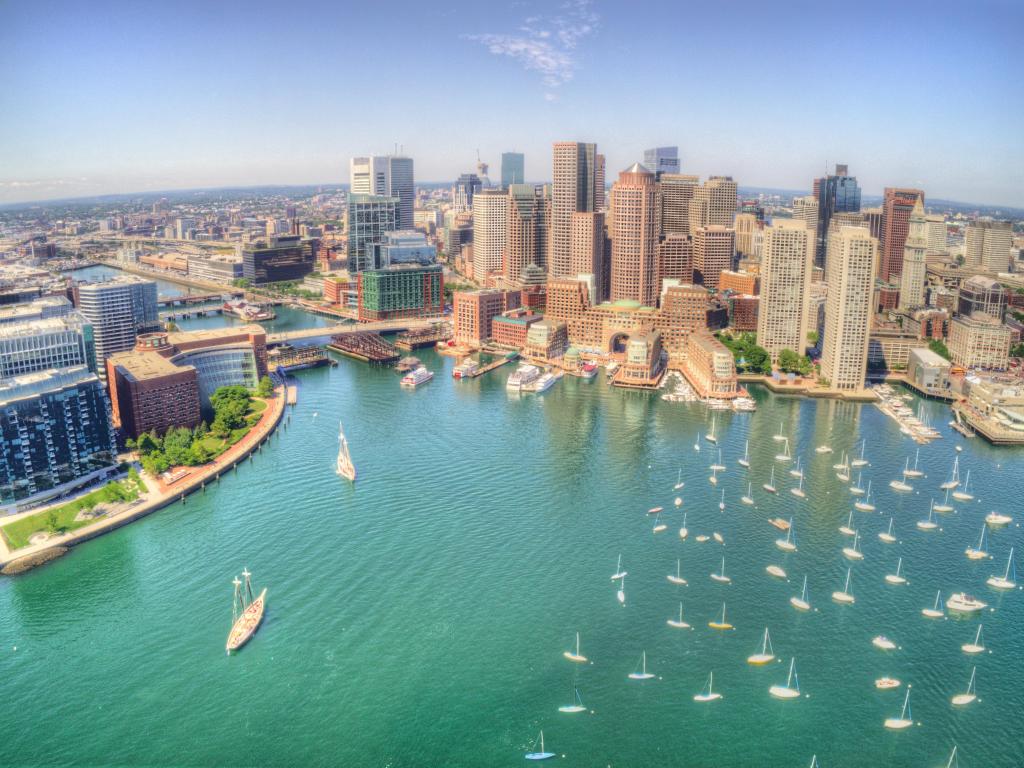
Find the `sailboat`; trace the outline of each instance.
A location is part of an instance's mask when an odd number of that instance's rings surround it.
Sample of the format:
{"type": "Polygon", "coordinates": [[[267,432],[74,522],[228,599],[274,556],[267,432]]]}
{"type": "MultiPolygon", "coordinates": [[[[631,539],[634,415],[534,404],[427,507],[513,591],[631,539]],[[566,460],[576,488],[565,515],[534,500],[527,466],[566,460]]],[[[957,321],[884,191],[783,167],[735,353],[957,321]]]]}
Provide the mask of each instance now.
{"type": "Polygon", "coordinates": [[[907,579],[901,574],[902,560],[902,556],[898,560],[897,570],[895,574],[887,574],[885,577],[885,581],[890,584],[897,585],[903,585],[907,583],[907,579]]]}
{"type": "Polygon", "coordinates": [[[750,465],[749,460],[749,440],[745,442],[745,448],[744,455],[738,459],[738,464],[748,469],[750,465]]]}
{"type": "Polygon", "coordinates": [[[679,530],[679,536],[681,540],[685,540],[688,536],[688,529],[686,525],[687,513],[684,512],[684,518],[683,523],[679,530]]]}
{"type": "Polygon", "coordinates": [[[970,476],[970,470],[968,470],[962,490],[958,489],[953,491],[952,495],[954,499],[962,501],[970,501],[974,499],[974,496],[968,491],[970,476]]]}
{"type": "Polygon", "coordinates": [[[766,565],[766,572],[770,575],[782,579],[787,579],[787,575],[785,570],[779,566],[775,565],[766,565]]]}
{"type": "Polygon", "coordinates": [[[776,546],[780,549],[787,552],[795,552],[797,548],[796,544],[793,540],[793,521],[790,517],[789,523],[790,525],[787,531],[787,535],[785,539],[777,539],[775,542],[776,546]]]}
{"type": "Polygon", "coordinates": [[[787,680],[785,685],[773,685],[769,688],[769,692],[773,697],[781,699],[790,699],[799,698],[800,694],[798,675],[795,672],[795,658],[791,658],[791,662],[788,673],[787,680]]]}
{"type": "MultiPolygon", "coordinates": [[[[537,761],[546,760],[555,757],[555,753],[545,751],[543,731],[541,729],[539,737],[540,750],[526,753],[525,758],[526,760],[537,761]]],[[[537,744],[536,739],[532,748],[536,750],[537,744]]]]}
{"type": "Polygon", "coordinates": [[[642,664],[640,672],[633,672],[628,675],[628,679],[639,680],[646,680],[654,678],[655,674],[646,672],[646,651],[642,651],[642,664]]]}
{"type": "Polygon", "coordinates": [[[871,481],[869,480],[867,492],[864,500],[859,500],[854,503],[854,507],[858,510],[868,512],[875,511],[876,507],[871,502],[871,481]]]}
{"type": "Polygon", "coordinates": [[[945,499],[942,504],[935,504],[933,508],[938,513],[948,513],[953,511],[953,506],[949,504],[949,498],[950,492],[947,488],[946,492],[945,499]]]}
{"type": "Polygon", "coordinates": [[[714,444],[717,444],[717,437],[715,433],[716,429],[716,418],[717,417],[713,416],[711,431],[705,435],[705,439],[714,444]]]}
{"type": "Polygon", "coordinates": [[[671,574],[667,575],[667,580],[671,583],[679,585],[686,585],[687,581],[680,576],[681,560],[677,558],[677,569],[675,575],[671,574]]]}
{"type": "Polygon", "coordinates": [[[789,442],[788,438],[784,438],[785,440],[783,452],[775,455],[776,461],[783,462],[790,461],[792,458],[789,447],[789,442]]]}
{"type": "Polygon", "coordinates": [[[788,439],[786,437],[783,433],[783,429],[784,423],[780,421],[780,428],[778,434],[774,435],[772,439],[777,442],[782,442],[788,439]]]}
{"type": "Polygon", "coordinates": [[[679,608],[679,619],[668,619],[667,624],[672,627],[676,628],[685,629],[692,628],[691,625],[683,620],[683,605],[680,601],[679,608]]]}
{"type": "Polygon", "coordinates": [[[945,767],[946,768],[958,768],[957,751],[957,747],[955,744],[945,767]]]}
{"type": "MultiPolygon", "coordinates": [[[[892,489],[900,492],[910,492],[913,490],[912,486],[903,479],[896,479],[889,482],[889,484],[892,489]]],[[[903,473],[904,478],[909,476],[907,473],[912,470],[908,470],[909,462],[909,458],[908,456],[903,473]]]]}
{"type": "Polygon", "coordinates": [[[709,482],[713,485],[717,485],[718,481],[717,476],[717,472],[718,470],[712,467],[712,474],[709,478],[709,482]]]}
{"type": "Polygon", "coordinates": [[[790,475],[796,478],[802,478],[804,474],[803,470],[801,465],[802,457],[798,456],[796,466],[792,469],[788,471],[790,475]]]}
{"type": "Polygon", "coordinates": [[[958,468],[959,456],[956,456],[954,462],[949,479],[941,484],[940,488],[944,490],[949,489],[953,489],[960,485],[959,480],[958,468]]]}
{"type": "Polygon", "coordinates": [[[868,462],[865,458],[866,438],[862,442],[862,447],[860,457],[852,460],[851,462],[851,466],[856,467],[862,467],[868,464],[868,462]]]}
{"type": "Polygon", "coordinates": [[[987,526],[983,525],[977,547],[973,547],[969,546],[965,549],[965,553],[968,559],[975,560],[986,559],[989,555],[985,547],[985,539],[987,530],[987,526]]]}
{"type": "Polygon", "coordinates": [[[713,672],[711,672],[706,685],[700,694],[694,695],[694,701],[702,703],[714,701],[722,698],[722,694],[713,692],[713,672]]]}
{"type": "Polygon", "coordinates": [[[821,454],[827,454],[832,452],[831,446],[827,444],[822,444],[815,448],[816,453],[821,454]]]}
{"type": "Polygon", "coordinates": [[[748,505],[753,505],[754,503],[751,492],[752,490],[752,484],[748,482],[748,489],[747,494],[741,497],[741,503],[748,505]]]}
{"type": "Polygon", "coordinates": [[[733,625],[726,621],[726,606],[723,601],[720,620],[716,621],[712,621],[708,623],[708,626],[713,629],[720,630],[730,630],[734,628],[733,625]]]}
{"type": "Polygon", "coordinates": [[[585,711],[585,707],[577,687],[573,686],[573,702],[571,705],[561,706],[558,709],[559,712],[568,713],[577,713],[585,711]]]}
{"type": "Polygon", "coordinates": [[[719,503],[719,507],[720,511],[724,511],[726,507],[725,502],[725,490],[723,487],[721,494],[720,502],[719,503]]]}
{"type": "Polygon", "coordinates": [[[944,611],[940,608],[941,602],[941,590],[938,590],[936,596],[934,604],[932,608],[925,608],[921,610],[922,615],[928,618],[940,618],[944,616],[944,611]]]}
{"type": "Polygon", "coordinates": [[[897,540],[893,532],[894,522],[894,518],[890,517],[889,526],[887,531],[878,533],[878,538],[885,543],[895,543],[897,540]]]}
{"type": "Polygon", "coordinates": [[[839,468],[836,474],[837,479],[843,482],[849,482],[850,478],[849,471],[849,463],[846,455],[844,452],[843,461],[839,466],[839,468]]]}
{"type": "Polygon", "coordinates": [[[964,693],[954,695],[951,699],[951,703],[956,706],[965,706],[970,704],[977,700],[976,689],[976,665],[972,670],[967,689],[964,693]]]}
{"type": "Polygon", "coordinates": [[[774,484],[774,465],[771,469],[771,475],[770,479],[768,483],[763,484],[763,489],[771,493],[777,493],[777,490],[774,484]]]}
{"type": "Polygon", "coordinates": [[[1005,572],[1002,577],[994,575],[990,576],[986,581],[988,585],[996,589],[1007,590],[1012,589],[1016,587],[1016,581],[1015,566],[1013,560],[1013,548],[1011,547],[1005,572]],[[1011,570],[1014,572],[1011,578],[1011,570]]]}
{"type": "Polygon", "coordinates": [[[850,494],[856,496],[860,496],[864,495],[865,491],[861,484],[862,480],[862,470],[858,475],[858,479],[855,484],[850,486],[849,488],[850,494]]]}
{"type": "Polygon", "coordinates": [[[613,581],[624,578],[629,573],[621,569],[621,562],[622,556],[619,554],[615,571],[610,577],[613,581]]]}
{"type": "Polygon", "coordinates": [[[576,632],[576,639],[575,652],[571,651],[567,651],[563,652],[563,656],[570,661],[577,663],[584,663],[588,662],[588,658],[580,654],[580,636],[579,632],[576,632]]]}
{"type": "MultiPolygon", "coordinates": [[[[902,475],[907,478],[918,478],[924,475],[923,471],[918,469],[920,449],[917,449],[915,457],[915,463],[912,469],[907,466],[906,465],[902,475]]],[[[909,464],[909,456],[907,459],[907,464],[909,464]]]]}
{"type": "Polygon", "coordinates": [[[882,650],[894,650],[898,647],[894,642],[884,635],[878,635],[872,639],[872,644],[876,647],[882,650]]]}
{"type": "Polygon", "coordinates": [[[973,642],[963,644],[961,647],[962,651],[968,654],[973,655],[983,653],[986,649],[982,639],[982,625],[979,624],[973,642]]]}
{"type": "Polygon", "coordinates": [[[720,583],[731,583],[731,578],[725,575],[725,558],[723,555],[721,566],[721,573],[714,573],[710,574],[711,579],[720,583]]]}
{"type": "Polygon", "coordinates": [[[616,596],[617,601],[624,606],[625,602],[624,581],[625,576],[623,576],[620,581],[616,596]]]}
{"type": "Polygon", "coordinates": [[[722,463],[721,447],[718,450],[718,457],[716,462],[708,467],[714,471],[725,471],[726,467],[722,463]]]}
{"type": "Polygon", "coordinates": [[[832,469],[837,471],[841,471],[848,468],[846,453],[844,452],[841,457],[840,462],[832,465],[832,469]]]}
{"type": "Polygon", "coordinates": [[[768,628],[766,627],[763,638],[761,651],[750,656],[747,659],[748,664],[755,665],[764,665],[774,660],[775,656],[771,643],[768,628]]]}
{"type": "Polygon", "coordinates": [[[852,528],[852,520],[853,510],[851,510],[848,515],[848,519],[845,525],[840,526],[838,530],[844,535],[849,536],[853,536],[857,533],[857,529],[852,528]]]}
{"type": "Polygon", "coordinates": [[[343,430],[343,425],[339,421],[339,450],[336,462],[336,473],[340,476],[350,481],[354,482],[356,478],[356,470],[350,456],[347,440],[343,430]]]}
{"type": "Polygon", "coordinates": [[[679,490],[683,488],[685,484],[681,479],[681,468],[680,468],[677,475],[677,482],[673,485],[673,490],[679,490]]]}
{"type": "Polygon", "coordinates": [[[804,611],[809,611],[811,606],[808,600],[807,583],[808,578],[805,574],[801,595],[798,597],[791,597],[789,601],[796,609],[804,611]]]}
{"type": "Polygon", "coordinates": [[[1009,524],[1012,520],[1012,516],[994,511],[993,511],[986,515],[985,520],[988,525],[995,526],[1000,526],[1009,524]]]}
{"type": "Polygon", "coordinates": [[[897,718],[887,718],[884,722],[884,727],[895,730],[901,730],[910,727],[913,723],[909,707],[909,699],[911,686],[908,684],[904,701],[900,716],[897,718]]]}
{"type": "Polygon", "coordinates": [[[674,504],[676,508],[682,507],[683,501],[682,497],[676,497],[674,500],[674,504]]]}
{"type": "Polygon", "coordinates": [[[812,755],[812,760],[810,764],[809,768],[820,768],[820,764],[817,760],[816,755],[812,755]]]}
{"type": "Polygon", "coordinates": [[[846,604],[852,604],[856,601],[850,590],[851,570],[849,567],[843,591],[834,591],[832,594],[833,601],[846,604]]]}
{"type": "Polygon", "coordinates": [[[228,654],[239,649],[249,641],[260,625],[265,611],[267,588],[263,589],[258,597],[254,598],[251,582],[251,573],[245,568],[243,571],[244,583],[236,577],[232,582],[234,586],[233,607],[233,621],[226,645],[226,650],[228,654]]]}
{"type": "Polygon", "coordinates": [[[854,541],[852,547],[844,547],[842,550],[842,554],[848,559],[858,561],[863,560],[864,556],[859,547],[859,532],[857,532],[854,537],[854,541]]]}
{"type": "Polygon", "coordinates": [[[928,517],[926,520],[920,520],[915,524],[920,530],[931,531],[936,529],[938,525],[934,520],[934,500],[932,499],[928,517]]]}
{"type": "Polygon", "coordinates": [[[799,484],[797,488],[791,488],[790,490],[793,495],[801,499],[806,497],[806,493],[802,490],[803,476],[801,473],[799,481],[799,484]]]}
{"type": "Polygon", "coordinates": [[[656,534],[663,532],[667,529],[667,524],[660,522],[660,511],[655,519],[655,523],[653,527],[652,532],[656,534]]]}

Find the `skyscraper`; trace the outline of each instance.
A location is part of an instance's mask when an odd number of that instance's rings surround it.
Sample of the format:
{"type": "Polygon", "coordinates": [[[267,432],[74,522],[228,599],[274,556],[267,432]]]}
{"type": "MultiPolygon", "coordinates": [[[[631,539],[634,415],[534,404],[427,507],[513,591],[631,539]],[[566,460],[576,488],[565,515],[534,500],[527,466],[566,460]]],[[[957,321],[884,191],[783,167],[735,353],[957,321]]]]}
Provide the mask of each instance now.
{"type": "Polygon", "coordinates": [[[657,282],[660,291],[666,279],[675,279],[688,284],[693,282],[693,247],[692,238],[687,235],[679,234],[669,234],[662,237],[658,245],[658,277],[657,282]]]}
{"type": "Polygon", "coordinates": [[[882,213],[883,217],[883,225],[881,243],[881,255],[878,275],[883,281],[892,282],[898,280],[902,272],[903,253],[908,231],[910,215],[918,199],[924,204],[924,194],[923,190],[904,188],[885,188],[882,213]]]}
{"type": "Polygon", "coordinates": [[[694,282],[717,291],[720,273],[732,268],[735,249],[735,234],[733,230],[721,225],[697,227],[693,234],[693,250],[694,282]]]}
{"type": "Polygon", "coordinates": [[[659,179],[662,173],[671,174],[678,174],[680,170],[680,164],[677,146],[667,146],[648,149],[644,150],[643,165],[654,174],[659,179]]]}
{"type": "Polygon", "coordinates": [[[452,196],[453,210],[457,213],[472,211],[473,205],[474,194],[482,189],[482,183],[480,179],[476,174],[470,173],[463,173],[456,181],[452,188],[452,196]]]}
{"type": "Polygon", "coordinates": [[[507,190],[512,184],[525,184],[525,179],[524,174],[525,166],[523,153],[509,152],[501,153],[501,186],[507,190]]]}
{"type": "Polygon", "coordinates": [[[612,248],[610,297],[612,301],[633,300],[647,306],[655,306],[659,292],[658,277],[658,229],[657,188],[654,174],[638,163],[620,173],[618,181],[612,187],[612,207],[613,214],[611,236],[612,248]]]}
{"type": "Polygon", "coordinates": [[[396,231],[400,201],[398,197],[363,194],[350,194],[348,198],[348,229],[347,252],[349,271],[355,273],[379,267],[374,262],[374,252],[372,244],[382,241],[384,233],[396,231]]]}
{"type": "Polygon", "coordinates": [[[576,212],[594,212],[602,209],[604,196],[604,159],[596,152],[596,143],[558,142],[553,145],[553,180],[551,202],[551,223],[549,249],[549,274],[555,277],[572,274],[572,214],[576,212]]]}
{"type": "Polygon", "coordinates": [[[737,184],[730,176],[712,176],[695,189],[693,198],[690,203],[689,214],[689,225],[691,235],[700,227],[711,226],[733,227],[737,205],[737,184]]]}
{"type": "Polygon", "coordinates": [[[759,231],[761,224],[755,214],[749,213],[740,213],[735,216],[734,225],[737,252],[743,256],[755,256],[755,234],[759,231]]]}
{"type": "Polygon", "coordinates": [[[605,295],[607,288],[604,284],[604,261],[605,215],[600,212],[575,212],[572,216],[571,257],[571,269],[573,274],[591,274],[594,278],[596,296],[601,297],[605,295]]]}
{"type": "Polygon", "coordinates": [[[502,258],[506,243],[507,220],[509,196],[506,191],[498,189],[487,189],[477,192],[473,197],[473,265],[474,275],[481,280],[488,274],[502,272],[502,258]]]}
{"type": "Polygon", "coordinates": [[[824,268],[826,252],[831,217],[837,212],[859,212],[861,207],[861,193],[856,177],[848,176],[848,166],[838,163],[835,167],[835,174],[815,179],[813,186],[813,196],[818,200],[818,220],[816,231],[815,265],[824,268]]]}
{"type": "Polygon", "coordinates": [[[909,218],[907,237],[905,243],[901,277],[898,309],[911,309],[924,305],[924,291],[926,274],[925,259],[928,243],[928,225],[922,202],[918,200],[909,218]]]}
{"type": "Polygon", "coordinates": [[[964,265],[982,267],[994,272],[1005,272],[1009,270],[1010,252],[1013,236],[1010,222],[983,218],[965,226],[963,247],[964,265]]]}
{"type": "Polygon", "coordinates": [[[949,250],[947,242],[947,226],[944,214],[926,214],[927,230],[927,253],[948,253],[949,250]]]}
{"type": "Polygon", "coordinates": [[[415,196],[413,158],[401,156],[375,156],[353,157],[350,162],[350,193],[394,197],[399,198],[398,215],[395,229],[410,229],[414,227],[413,212],[415,196]]]}
{"type": "Polygon", "coordinates": [[[856,390],[863,387],[867,366],[869,329],[874,282],[878,259],[878,242],[865,227],[840,225],[831,227],[826,257],[826,278],[828,289],[825,307],[825,319],[821,375],[833,389],[856,390]]]}
{"type": "Polygon", "coordinates": [[[761,255],[761,290],[757,329],[757,343],[770,353],[773,362],[777,362],[779,352],[785,348],[802,355],[807,345],[808,330],[806,306],[809,294],[813,252],[809,245],[814,239],[816,229],[797,219],[778,219],[769,227],[765,227],[761,255]]]}
{"type": "Polygon", "coordinates": [[[546,188],[522,184],[513,184],[508,189],[507,219],[505,245],[503,256],[503,276],[512,283],[520,283],[524,268],[532,264],[542,268],[546,266],[548,226],[550,199],[546,193],[546,188]]]}
{"type": "Polygon", "coordinates": [[[665,173],[660,178],[659,183],[661,206],[661,235],[677,234],[687,235],[691,234],[690,225],[690,206],[696,190],[699,185],[699,177],[694,175],[669,174],[665,173]]]}
{"type": "Polygon", "coordinates": [[[119,277],[107,281],[78,284],[77,289],[80,311],[92,325],[96,357],[96,371],[101,380],[106,381],[106,359],[116,353],[130,350],[134,347],[137,334],[155,330],[159,327],[157,300],[157,287],[155,282],[132,277],[119,277]]]}

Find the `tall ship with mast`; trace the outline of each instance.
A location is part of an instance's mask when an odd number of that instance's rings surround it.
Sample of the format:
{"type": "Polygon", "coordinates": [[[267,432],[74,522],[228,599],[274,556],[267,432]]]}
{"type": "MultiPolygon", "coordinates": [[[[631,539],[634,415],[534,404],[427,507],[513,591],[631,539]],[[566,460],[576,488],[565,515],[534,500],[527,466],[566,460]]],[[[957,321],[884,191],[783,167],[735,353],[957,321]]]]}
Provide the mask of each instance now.
{"type": "Polygon", "coordinates": [[[350,456],[347,440],[343,430],[343,425],[339,421],[339,451],[336,463],[336,471],[338,475],[350,481],[354,482],[356,478],[356,470],[350,456]]]}
{"type": "Polygon", "coordinates": [[[266,587],[261,591],[258,597],[254,598],[251,582],[251,573],[245,568],[243,572],[244,583],[236,577],[233,581],[234,588],[233,607],[233,624],[228,637],[226,645],[227,654],[238,650],[248,642],[261,624],[264,614],[266,602],[266,587]]]}

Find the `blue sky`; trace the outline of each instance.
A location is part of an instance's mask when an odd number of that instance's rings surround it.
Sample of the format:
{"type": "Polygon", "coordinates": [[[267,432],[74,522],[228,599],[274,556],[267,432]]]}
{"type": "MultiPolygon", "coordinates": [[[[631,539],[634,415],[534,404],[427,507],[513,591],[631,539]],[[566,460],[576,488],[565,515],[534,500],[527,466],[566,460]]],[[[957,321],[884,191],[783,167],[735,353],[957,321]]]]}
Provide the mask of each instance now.
{"type": "Polygon", "coordinates": [[[550,178],[550,144],[557,140],[595,141],[607,156],[610,176],[639,158],[645,146],[677,144],[686,173],[733,175],[741,185],[804,188],[831,163],[846,162],[870,195],[889,185],[920,185],[929,196],[1024,207],[1024,45],[1024,2],[755,2],[572,0],[568,2],[360,2],[312,0],[227,2],[0,0],[0,202],[181,187],[346,181],[350,155],[389,152],[397,143],[415,158],[417,180],[448,180],[474,167],[477,147],[496,175],[501,151],[525,151],[528,180],[550,178]]]}

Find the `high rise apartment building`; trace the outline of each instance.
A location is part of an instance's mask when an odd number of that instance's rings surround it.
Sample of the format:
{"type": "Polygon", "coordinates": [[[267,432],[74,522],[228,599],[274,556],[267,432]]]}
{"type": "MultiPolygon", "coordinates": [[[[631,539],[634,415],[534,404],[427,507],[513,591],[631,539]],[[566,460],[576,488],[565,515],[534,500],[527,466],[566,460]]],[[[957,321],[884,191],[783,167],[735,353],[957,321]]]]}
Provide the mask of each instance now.
{"type": "Polygon", "coordinates": [[[734,225],[736,245],[737,252],[743,256],[749,257],[755,255],[755,234],[759,232],[761,224],[756,215],[751,213],[738,213],[735,218],[734,225]]]}
{"type": "Polygon", "coordinates": [[[925,286],[926,272],[925,257],[928,247],[928,224],[922,203],[919,199],[910,215],[908,223],[908,232],[905,242],[898,305],[899,309],[909,309],[925,306],[925,286]]]}
{"type": "Polygon", "coordinates": [[[514,184],[525,184],[524,170],[525,172],[524,154],[513,152],[506,152],[501,154],[501,187],[507,190],[514,184]]]}
{"type": "Polygon", "coordinates": [[[350,162],[350,193],[399,198],[395,229],[411,229],[415,225],[413,212],[415,197],[413,158],[401,156],[367,156],[352,158],[350,162]]]}
{"type": "Polygon", "coordinates": [[[473,271],[478,280],[483,280],[489,273],[500,273],[502,269],[502,259],[506,244],[506,240],[509,194],[502,189],[488,189],[477,192],[473,197],[473,271]]]}
{"type": "Polygon", "coordinates": [[[470,173],[463,173],[456,181],[452,188],[452,205],[454,213],[460,213],[472,211],[474,195],[482,189],[482,181],[476,174],[470,173]]]}
{"type": "Polygon", "coordinates": [[[611,278],[610,297],[612,301],[631,300],[646,306],[654,306],[659,292],[658,277],[658,223],[657,190],[654,173],[637,163],[620,173],[618,181],[612,187],[612,210],[614,214],[611,224],[611,278]]]}
{"type": "Polygon", "coordinates": [[[92,326],[81,313],[72,312],[67,315],[34,320],[27,322],[0,324],[0,379],[46,370],[85,366],[91,371],[96,372],[95,346],[92,326]]]}
{"type": "Polygon", "coordinates": [[[965,266],[981,267],[994,272],[1005,272],[1009,270],[1010,257],[1013,235],[1010,221],[999,221],[983,218],[966,226],[964,233],[964,246],[963,251],[965,266]]]}
{"type": "Polygon", "coordinates": [[[693,262],[694,282],[717,291],[720,272],[732,269],[735,250],[735,233],[732,229],[722,225],[712,225],[697,227],[693,233],[693,262]]]}
{"type": "Polygon", "coordinates": [[[661,211],[661,235],[678,234],[687,235],[691,234],[690,225],[690,206],[695,192],[699,185],[699,177],[694,175],[669,174],[665,173],[660,177],[659,184],[661,211]]]}
{"type": "Polygon", "coordinates": [[[944,214],[926,214],[927,232],[927,253],[931,254],[948,253],[949,249],[947,241],[947,223],[944,214]]]}
{"type": "Polygon", "coordinates": [[[396,197],[365,194],[350,194],[348,198],[348,235],[347,246],[348,268],[350,272],[355,273],[379,267],[374,262],[374,252],[372,245],[383,240],[385,233],[397,230],[400,200],[396,197]]]}
{"type": "Polygon", "coordinates": [[[602,209],[604,197],[604,158],[596,153],[596,143],[558,142],[553,145],[553,180],[551,198],[551,218],[549,240],[548,270],[550,275],[556,277],[572,273],[572,214],[578,212],[596,212],[602,209]]]}
{"type": "Polygon", "coordinates": [[[691,235],[700,227],[712,226],[733,227],[737,207],[737,183],[729,176],[711,176],[694,190],[694,195],[689,208],[689,226],[691,235]]]}
{"type": "Polygon", "coordinates": [[[923,190],[904,188],[886,188],[882,207],[883,225],[881,240],[881,253],[878,276],[885,282],[897,282],[902,272],[903,254],[909,226],[910,215],[919,199],[924,205],[924,194],[923,190]]]}
{"type": "Polygon", "coordinates": [[[807,345],[808,328],[806,307],[809,294],[814,251],[808,245],[814,241],[816,229],[797,219],[779,219],[764,230],[761,261],[761,288],[757,332],[757,343],[770,353],[773,362],[777,362],[780,350],[788,349],[802,355],[807,345]]]}
{"type": "Polygon", "coordinates": [[[857,390],[863,387],[867,368],[869,333],[874,283],[878,259],[878,242],[865,227],[840,225],[831,228],[826,258],[827,295],[825,305],[825,318],[821,375],[833,389],[857,390]]]}
{"type": "Polygon", "coordinates": [[[832,217],[837,213],[852,213],[859,212],[861,208],[861,191],[857,184],[857,178],[848,175],[848,166],[837,163],[834,175],[829,175],[814,180],[813,195],[818,200],[818,222],[816,228],[815,265],[824,268],[827,244],[832,217]]]}
{"type": "Polygon", "coordinates": [[[546,267],[550,199],[545,187],[521,184],[513,184],[508,189],[507,218],[504,250],[502,260],[502,272],[506,280],[514,284],[521,283],[524,268],[532,264],[542,268],[546,267]]]}
{"type": "Polygon", "coordinates": [[[680,164],[677,145],[645,149],[642,164],[658,178],[663,174],[678,174],[680,170],[680,164]]]}
{"type": "Polygon", "coordinates": [[[595,291],[598,297],[606,295],[608,288],[604,283],[605,227],[605,217],[603,212],[575,212],[572,216],[571,255],[571,269],[574,274],[592,274],[595,281],[595,291]]]}
{"type": "Polygon", "coordinates": [[[133,349],[138,334],[154,330],[159,327],[157,286],[155,282],[132,277],[119,277],[107,281],[82,283],[77,286],[78,308],[92,326],[96,358],[96,371],[101,380],[106,381],[106,361],[111,355],[133,349]]]}

